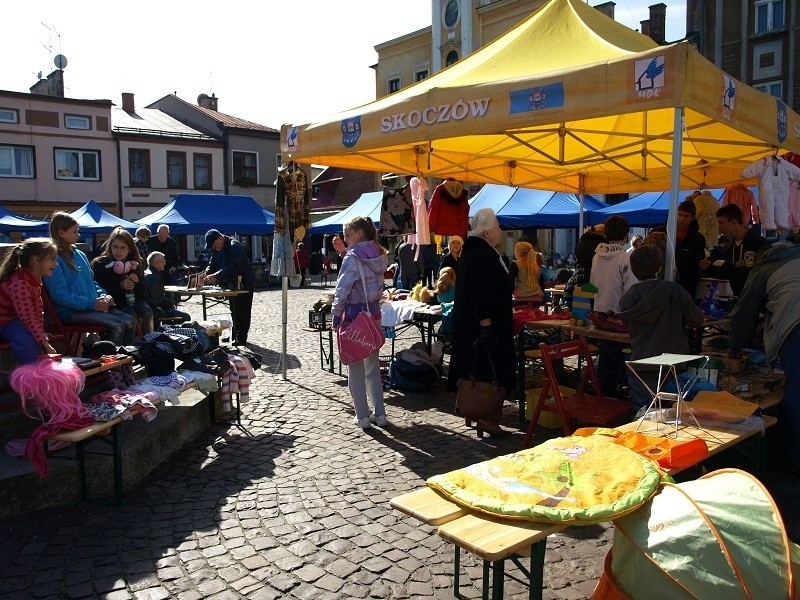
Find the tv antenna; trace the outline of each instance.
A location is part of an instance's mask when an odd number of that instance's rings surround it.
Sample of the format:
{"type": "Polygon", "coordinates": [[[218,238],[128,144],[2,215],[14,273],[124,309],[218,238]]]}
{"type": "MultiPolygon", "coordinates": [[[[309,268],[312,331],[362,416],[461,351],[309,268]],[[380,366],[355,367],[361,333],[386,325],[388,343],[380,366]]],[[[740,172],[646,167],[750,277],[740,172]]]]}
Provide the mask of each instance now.
{"type": "MultiPolygon", "coordinates": [[[[48,30],[51,34],[55,34],[58,40],[58,55],[61,55],[61,36],[59,32],[55,28],[50,26],[45,23],[40,21],[41,25],[48,30]]],[[[53,51],[52,44],[52,37],[48,41],[48,45],[42,45],[52,56],[53,51]]]]}

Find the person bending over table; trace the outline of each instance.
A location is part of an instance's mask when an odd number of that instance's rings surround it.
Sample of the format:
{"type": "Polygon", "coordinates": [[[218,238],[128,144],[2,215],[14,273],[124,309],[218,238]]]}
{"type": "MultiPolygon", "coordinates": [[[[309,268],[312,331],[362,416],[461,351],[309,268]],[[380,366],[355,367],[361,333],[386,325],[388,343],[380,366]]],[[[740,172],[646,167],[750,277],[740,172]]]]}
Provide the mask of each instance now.
{"type": "Polygon", "coordinates": [[[204,282],[210,284],[217,284],[232,289],[237,289],[239,278],[241,278],[241,289],[250,292],[231,297],[232,311],[234,317],[232,344],[237,346],[246,345],[250,328],[255,277],[251,262],[242,244],[236,240],[222,234],[216,228],[206,231],[205,238],[206,244],[205,248],[212,251],[209,264],[205,271],[206,276],[204,282]]]}
{"type": "Polygon", "coordinates": [[[796,475],[800,475],[800,385],[800,313],[797,304],[800,293],[800,246],[789,242],[778,242],[768,249],[759,250],[756,257],[756,264],[751,271],[731,315],[730,352],[733,357],[739,357],[746,342],[751,336],[762,305],[765,313],[764,334],[765,354],[770,365],[779,357],[785,376],[779,423],[783,436],[780,456],[785,457],[785,467],[796,475]]]}
{"type": "MultiPolygon", "coordinates": [[[[500,385],[509,393],[516,387],[516,366],[513,327],[513,282],[498,250],[503,235],[493,209],[484,208],[477,211],[471,221],[471,229],[459,260],[453,309],[454,319],[453,343],[448,381],[448,391],[457,392],[458,381],[474,375],[477,380],[489,382],[494,379],[486,352],[490,356],[500,385]],[[476,352],[480,355],[476,361],[476,352]]],[[[505,437],[510,433],[500,428],[499,423],[480,421],[476,425],[479,439],[487,432],[493,437],[505,437]]],[[[471,427],[471,421],[466,418],[466,424],[471,427]]]]}
{"type": "MultiPolygon", "coordinates": [[[[639,281],[624,293],[619,302],[621,311],[618,315],[624,322],[631,337],[631,361],[659,355],[663,353],[689,354],[689,342],[686,327],[700,327],[703,320],[702,313],[686,290],[676,282],[664,281],[659,278],[663,263],[663,254],[657,247],[641,245],[630,254],[630,268],[639,281]]],[[[628,371],[630,395],[634,413],[650,404],[652,397],[637,376],[628,371]]],[[[653,373],[648,373],[648,377],[644,378],[651,390],[655,391],[657,383],[653,373]]]]}
{"type": "Polygon", "coordinates": [[[51,237],[58,248],[57,266],[52,275],[43,279],[44,283],[62,322],[71,325],[93,325],[106,327],[105,338],[116,345],[131,345],[134,340],[134,318],[116,308],[112,297],[94,281],[90,264],[85,254],[75,246],[79,238],[79,224],[69,213],[58,211],[52,215],[49,228],[51,237]]]}
{"type": "Polygon", "coordinates": [[[142,335],[152,332],[154,327],[153,318],[153,310],[147,301],[148,297],[147,288],[144,279],[144,259],[140,256],[132,234],[121,228],[117,228],[112,231],[101,254],[91,262],[94,278],[112,297],[117,308],[139,320],[142,335]]]}

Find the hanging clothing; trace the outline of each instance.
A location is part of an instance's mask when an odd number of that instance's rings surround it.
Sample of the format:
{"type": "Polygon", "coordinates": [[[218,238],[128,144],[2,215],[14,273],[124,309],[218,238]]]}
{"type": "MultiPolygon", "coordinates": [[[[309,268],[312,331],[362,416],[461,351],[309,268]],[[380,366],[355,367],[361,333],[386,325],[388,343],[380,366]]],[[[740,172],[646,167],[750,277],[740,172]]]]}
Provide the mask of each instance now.
{"type": "Polygon", "coordinates": [[[747,186],[740,182],[732,185],[726,188],[723,198],[723,205],[734,204],[738,206],[742,212],[744,224],[747,225],[749,218],[755,224],[759,224],[758,209],[754,194],[747,186]]]}
{"type": "Polygon", "coordinates": [[[406,184],[403,188],[395,189],[384,187],[380,217],[380,232],[382,236],[395,236],[415,233],[415,223],[414,210],[410,184],[406,184]]]}
{"type": "Polygon", "coordinates": [[[431,238],[429,226],[429,220],[426,196],[428,190],[428,186],[426,180],[420,177],[413,177],[409,183],[411,193],[416,233],[409,236],[409,242],[417,245],[417,249],[421,245],[426,245],[431,243],[431,238]]]}
{"type": "Polygon", "coordinates": [[[712,243],[719,238],[719,232],[716,217],[716,212],[720,205],[716,198],[707,190],[703,190],[692,198],[694,204],[696,209],[696,214],[695,218],[698,223],[700,232],[709,243],[712,243]]]}
{"type": "Polygon", "coordinates": [[[281,230],[288,229],[293,242],[295,229],[301,226],[308,230],[310,226],[310,193],[306,173],[294,163],[290,163],[286,168],[279,171],[277,180],[276,193],[275,230],[281,230]]]}
{"type": "Polygon", "coordinates": [[[788,212],[789,188],[789,181],[800,181],[800,168],[789,162],[772,154],[752,163],[742,171],[741,176],[747,178],[758,177],[759,199],[759,214],[763,230],[789,229],[788,212]]]}
{"type": "Polygon", "coordinates": [[[455,235],[466,237],[469,227],[469,205],[468,201],[469,191],[463,187],[462,183],[449,178],[435,188],[431,199],[429,215],[429,228],[431,232],[439,235],[450,236],[455,235]]]}

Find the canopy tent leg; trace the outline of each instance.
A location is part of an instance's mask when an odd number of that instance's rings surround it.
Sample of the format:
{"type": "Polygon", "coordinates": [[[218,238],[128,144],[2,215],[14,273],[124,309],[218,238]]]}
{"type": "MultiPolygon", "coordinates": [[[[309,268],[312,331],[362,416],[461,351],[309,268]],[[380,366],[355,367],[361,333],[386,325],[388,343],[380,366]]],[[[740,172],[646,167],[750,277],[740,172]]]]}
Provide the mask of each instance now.
{"type": "Polygon", "coordinates": [[[673,137],[672,160],[669,208],[667,223],[667,244],[664,279],[668,281],[674,281],[677,217],[678,196],[680,191],[680,173],[684,124],[684,107],[675,107],[674,112],[673,137]]]}

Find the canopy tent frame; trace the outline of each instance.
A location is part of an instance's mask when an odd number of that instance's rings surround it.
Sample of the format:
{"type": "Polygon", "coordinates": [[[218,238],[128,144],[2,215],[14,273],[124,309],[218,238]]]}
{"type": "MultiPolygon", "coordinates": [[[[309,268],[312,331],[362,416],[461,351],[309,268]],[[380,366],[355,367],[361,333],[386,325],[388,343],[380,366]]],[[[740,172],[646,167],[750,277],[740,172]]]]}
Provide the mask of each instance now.
{"type": "Polygon", "coordinates": [[[674,248],[676,211],[680,189],[696,189],[701,181],[710,187],[724,187],[742,180],[741,171],[752,162],[781,149],[800,154],[800,117],[780,100],[735,80],[705,58],[686,41],[663,46],[609,18],[579,0],[550,0],[510,31],[446,69],[393,94],[311,124],[284,124],[281,134],[281,151],[295,161],[354,169],[411,173],[424,177],[453,178],[473,183],[487,182],[583,194],[633,193],[670,190],[669,247],[674,248]]]}

